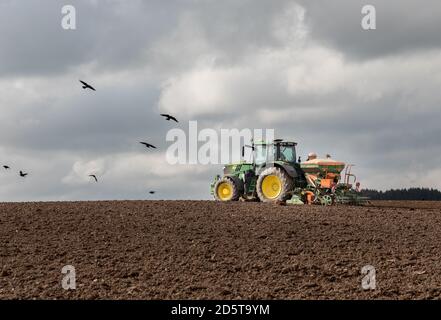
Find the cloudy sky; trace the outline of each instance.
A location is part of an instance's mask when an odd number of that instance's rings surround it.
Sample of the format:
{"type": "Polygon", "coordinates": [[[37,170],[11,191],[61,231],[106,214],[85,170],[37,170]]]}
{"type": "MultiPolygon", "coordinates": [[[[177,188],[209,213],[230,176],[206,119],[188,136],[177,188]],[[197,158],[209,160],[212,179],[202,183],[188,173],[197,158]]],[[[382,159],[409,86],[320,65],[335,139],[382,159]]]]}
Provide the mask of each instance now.
{"type": "Polygon", "coordinates": [[[298,154],[304,156],[313,150],[320,155],[331,153],[336,159],[356,164],[356,172],[364,187],[383,189],[414,186],[441,187],[441,6],[440,1],[394,0],[301,0],[297,1],[241,0],[210,1],[206,0],[155,1],[145,0],[72,0],[66,3],[55,0],[0,0],[0,165],[8,164],[13,169],[0,171],[0,201],[104,199],[208,199],[211,176],[221,172],[222,165],[169,165],[165,160],[165,152],[170,143],[164,139],[169,129],[176,127],[187,130],[189,120],[197,120],[199,128],[275,128],[276,136],[298,141],[298,154]],[[368,31],[361,29],[361,8],[366,4],[375,5],[377,15],[377,29],[368,31]],[[61,26],[63,4],[75,5],[77,17],[77,30],[64,30],[61,26]],[[174,114],[181,120],[177,125],[161,119],[158,114],[163,112],[174,114]],[[137,143],[144,139],[158,146],[157,151],[147,151],[137,143]],[[97,88],[97,92],[82,90],[78,79],[86,80],[97,88]],[[99,175],[100,183],[92,183],[88,176],[91,172],[99,175]],[[18,170],[30,172],[26,179],[19,179],[18,170]],[[155,196],[148,195],[148,190],[158,190],[155,196]]]}

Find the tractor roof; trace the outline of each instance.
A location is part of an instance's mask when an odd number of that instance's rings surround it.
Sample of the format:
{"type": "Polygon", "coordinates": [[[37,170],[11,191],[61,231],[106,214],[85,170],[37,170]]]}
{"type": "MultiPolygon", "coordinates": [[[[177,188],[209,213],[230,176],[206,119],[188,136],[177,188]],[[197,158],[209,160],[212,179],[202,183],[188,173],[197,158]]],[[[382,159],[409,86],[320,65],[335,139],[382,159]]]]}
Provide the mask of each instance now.
{"type": "Polygon", "coordinates": [[[271,145],[275,144],[290,145],[297,145],[297,143],[292,141],[283,141],[283,139],[274,139],[273,142],[269,142],[262,140],[260,140],[254,141],[254,145],[271,145]]]}

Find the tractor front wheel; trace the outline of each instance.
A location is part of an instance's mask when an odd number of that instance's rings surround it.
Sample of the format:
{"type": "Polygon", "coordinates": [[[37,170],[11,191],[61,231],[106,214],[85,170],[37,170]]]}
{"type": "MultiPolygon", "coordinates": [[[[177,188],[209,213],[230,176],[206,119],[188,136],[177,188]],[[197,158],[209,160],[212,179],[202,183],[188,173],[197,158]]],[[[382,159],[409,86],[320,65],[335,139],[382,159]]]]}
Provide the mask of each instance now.
{"type": "Polygon", "coordinates": [[[293,188],[294,183],[292,178],[282,169],[277,167],[271,167],[266,169],[262,172],[258,178],[257,183],[257,191],[259,199],[263,202],[274,202],[285,201],[288,199],[293,188]]]}
{"type": "Polygon", "coordinates": [[[216,200],[221,201],[237,201],[240,197],[243,189],[243,185],[242,185],[240,180],[232,177],[224,177],[217,181],[214,187],[214,196],[216,200]]]}

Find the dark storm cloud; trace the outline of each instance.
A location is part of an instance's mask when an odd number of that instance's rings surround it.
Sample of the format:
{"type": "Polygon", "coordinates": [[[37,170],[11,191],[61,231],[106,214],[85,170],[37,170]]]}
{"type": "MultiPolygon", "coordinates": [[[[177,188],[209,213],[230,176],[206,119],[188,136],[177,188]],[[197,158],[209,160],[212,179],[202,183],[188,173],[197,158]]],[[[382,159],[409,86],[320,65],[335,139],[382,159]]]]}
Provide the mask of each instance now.
{"type": "Polygon", "coordinates": [[[159,145],[163,145],[166,131],[168,126],[162,120],[156,107],[157,92],[144,84],[138,87],[126,87],[118,85],[114,86],[102,87],[95,93],[91,94],[83,91],[73,78],[72,91],[78,93],[72,97],[66,98],[61,96],[51,101],[42,101],[33,107],[34,112],[30,114],[28,108],[22,108],[14,112],[0,129],[2,145],[29,150],[68,151],[87,152],[93,154],[129,150],[139,148],[138,141],[149,139],[159,145]],[[28,120],[22,122],[23,118],[28,120]]]}
{"type": "Polygon", "coordinates": [[[60,74],[79,65],[93,63],[96,70],[108,70],[135,68],[154,62],[151,67],[157,69],[161,61],[172,64],[191,65],[192,60],[207,52],[186,52],[194,56],[182,56],[186,48],[176,48],[176,52],[161,52],[159,57],[155,55],[155,43],[168,34],[173,42],[173,32],[189,24],[195,29],[188,30],[199,34],[189,34],[183,41],[194,41],[193,36],[204,38],[218,55],[218,63],[233,63],[244,58],[246,52],[260,48],[280,45],[280,41],[275,38],[271,31],[273,19],[284,10],[289,2],[281,1],[276,4],[263,0],[258,6],[252,1],[230,1],[221,2],[138,0],[129,1],[111,0],[94,1],[86,0],[76,0],[69,3],[75,6],[77,15],[77,30],[66,31],[61,28],[61,9],[64,4],[54,0],[7,1],[3,0],[1,4],[0,17],[0,37],[2,41],[0,76],[15,76],[60,74]],[[185,61],[169,61],[181,59],[185,61]]]}
{"type": "Polygon", "coordinates": [[[96,63],[96,68],[114,69],[132,67],[142,60],[143,51],[159,36],[168,31],[175,26],[177,13],[180,8],[179,1],[129,1],[107,0],[99,1],[75,0],[68,3],[75,6],[77,15],[77,29],[67,31],[61,28],[61,9],[65,3],[55,0],[7,1],[3,0],[0,5],[0,36],[2,43],[0,54],[0,76],[15,76],[60,74],[79,65],[91,63],[96,63]]]}
{"type": "Polygon", "coordinates": [[[280,47],[284,45],[274,34],[273,29],[274,22],[278,15],[283,14],[284,10],[289,8],[290,1],[276,1],[278,2],[243,0],[241,1],[231,0],[225,1],[208,1],[194,2],[192,7],[186,9],[189,16],[199,27],[199,31],[204,38],[208,40],[210,45],[217,54],[217,63],[222,64],[233,64],[242,62],[253,51],[268,48],[280,47]]]}
{"type": "Polygon", "coordinates": [[[306,8],[306,22],[310,30],[312,39],[327,45],[333,46],[353,59],[363,59],[378,58],[382,56],[437,48],[441,47],[441,40],[439,31],[441,27],[441,4],[435,0],[426,1],[410,0],[373,0],[369,1],[361,0],[338,0],[334,1],[318,0],[299,0],[298,2],[306,8]],[[376,9],[377,23],[377,29],[368,31],[361,29],[361,22],[362,16],[361,8],[366,5],[374,5],[376,9]]]}

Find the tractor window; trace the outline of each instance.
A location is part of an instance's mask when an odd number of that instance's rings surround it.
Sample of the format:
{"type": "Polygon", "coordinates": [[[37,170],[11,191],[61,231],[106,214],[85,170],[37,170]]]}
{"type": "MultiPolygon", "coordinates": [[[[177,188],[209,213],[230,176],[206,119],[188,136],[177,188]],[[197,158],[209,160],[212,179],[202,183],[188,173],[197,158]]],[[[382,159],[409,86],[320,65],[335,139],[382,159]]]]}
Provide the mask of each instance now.
{"type": "Polygon", "coordinates": [[[265,145],[259,145],[255,146],[255,163],[258,165],[266,163],[267,154],[267,150],[265,145]]]}
{"type": "Polygon", "coordinates": [[[280,159],[281,161],[292,162],[292,163],[296,162],[296,156],[295,147],[293,146],[280,146],[280,159]]]}

